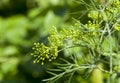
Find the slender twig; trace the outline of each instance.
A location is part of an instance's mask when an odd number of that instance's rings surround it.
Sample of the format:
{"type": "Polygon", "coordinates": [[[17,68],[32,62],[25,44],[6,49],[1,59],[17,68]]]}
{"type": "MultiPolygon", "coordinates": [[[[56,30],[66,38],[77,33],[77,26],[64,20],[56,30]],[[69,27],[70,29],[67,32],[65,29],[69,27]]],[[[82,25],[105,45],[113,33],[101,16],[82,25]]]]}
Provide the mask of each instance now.
{"type": "Polygon", "coordinates": [[[106,70],[101,68],[102,67],[97,66],[96,68],[97,68],[103,72],[110,74],[110,72],[106,70]]]}

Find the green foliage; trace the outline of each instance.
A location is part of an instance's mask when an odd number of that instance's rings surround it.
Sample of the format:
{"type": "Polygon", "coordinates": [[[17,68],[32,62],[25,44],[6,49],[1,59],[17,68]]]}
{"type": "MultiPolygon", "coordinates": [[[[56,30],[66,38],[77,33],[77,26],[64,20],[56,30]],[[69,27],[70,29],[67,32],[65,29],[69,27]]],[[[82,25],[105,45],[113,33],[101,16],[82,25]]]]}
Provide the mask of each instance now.
{"type": "MultiPolygon", "coordinates": [[[[77,1],[81,3],[79,4],[84,4],[87,9],[88,7],[88,19],[86,23],[85,24],[81,22],[75,20],[75,24],[71,26],[72,25],[70,25],[65,28],[63,28],[59,31],[54,28],[51,32],[50,36],[48,38],[48,43],[49,44],[45,45],[42,43],[35,43],[34,47],[33,48],[33,52],[31,55],[35,57],[34,63],[35,62],[39,62],[43,65],[47,58],[48,62],[49,61],[56,59],[59,52],[64,51],[64,50],[73,48],[73,49],[77,47],[81,49],[81,48],[86,50],[81,53],[79,53],[79,56],[76,56],[75,52],[74,52],[70,54],[75,56],[76,57],[72,57],[73,63],[70,62],[66,60],[63,60],[68,63],[54,64],[59,68],[55,69],[54,68],[49,71],[50,74],[53,74],[53,77],[43,81],[48,81],[48,83],[52,83],[53,81],[62,77],[70,74],[71,78],[73,76],[75,72],[80,71],[86,70],[88,73],[89,74],[96,68],[105,73],[110,74],[110,83],[112,83],[114,76],[112,76],[114,73],[119,71],[119,67],[120,65],[114,63],[118,60],[114,57],[118,57],[120,51],[119,36],[120,31],[119,27],[120,23],[120,5],[119,7],[120,1],[118,0],[106,0],[106,2],[102,3],[100,3],[95,0],[90,0],[90,4],[86,3],[85,1],[81,0],[82,1],[77,1]],[[106,67],[110,67],[108,69],[99,67],[97,65],[101,63],[105,65],[109,65],[106,67]],[[61,71],[59,74],[54,73],[56,70],[61,71]],[[118,69],[114,69],[114,67],[117,67],[118,69]]],[[[70,83],[70,81],[67,82],[70,83]]],[[[71,59],[71,56],[69,56],[70,57],[71,59]]]]}
{"type": "MultiPolygon", "coordinates": [[[[47,66],[41,67],[38,65],[40,64],[34,65],[33,64],[30,56],[28,56],[31,50],[32,43],[38,41],[42,41],[42,42],[46,41],[45,38],[49,33],[50,31],[50,27],[54,26],[59,27],[64,23],[65,23],[68,18],[69,20],[68,12],[67,14],[67,9],[65,6],[65,1],[61,1],[57,0],[48,0],[42,1],[44,0],[0,0],[0,83],[18,83],[22,82],[23,83],[37,83],[42,82],[41,79],[45,78],[43,77],[48,77],[48,74],[44,74],[45,68],[47,66]]],[[[53,59],[52,57],[57,57],[53,55],[58,55],[53,52],[58,50],[57,49],[55,46],[54,49],[51,45],[49,56],[51,53],[51,59],[49,59],[49,61],[53,59]]],[[[69,4],[71,4],[70,1],[69,4]]],[[[44,44],[43,47],[44,49],[44,44]]]]}

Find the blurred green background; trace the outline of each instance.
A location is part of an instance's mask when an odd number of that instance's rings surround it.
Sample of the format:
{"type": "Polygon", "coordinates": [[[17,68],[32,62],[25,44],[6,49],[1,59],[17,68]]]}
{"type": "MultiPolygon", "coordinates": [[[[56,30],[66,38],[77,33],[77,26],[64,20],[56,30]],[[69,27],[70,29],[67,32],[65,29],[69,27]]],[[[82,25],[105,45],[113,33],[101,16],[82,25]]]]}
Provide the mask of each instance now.
{"type": "MultiPolygon", "coordinates": [[[[48,76],[50,75],[45,72],[49,64],[42,66],[39,64],[33,64],[33,61],[30,55],[31,51],[32,51],[31,48],[32,47],[34,42],[42,42],[46,43],[47,36],[48,36],[51,30],[52,26],[56,26],[57,28],[69,26],[72,22],[71,18],[77,18],[85,12],[78,12],[79,9],[84,9],[84,7],[79,7],[79,4],[74,3],[72,0],[0,0],[0,83],[43,83],[41,80],[50,77],[48,76]],[[72,14],[71,12],[75,12],[77,14],[72,14]]],[[[61,81],[57,82],[58,83],[61,81]]]]}

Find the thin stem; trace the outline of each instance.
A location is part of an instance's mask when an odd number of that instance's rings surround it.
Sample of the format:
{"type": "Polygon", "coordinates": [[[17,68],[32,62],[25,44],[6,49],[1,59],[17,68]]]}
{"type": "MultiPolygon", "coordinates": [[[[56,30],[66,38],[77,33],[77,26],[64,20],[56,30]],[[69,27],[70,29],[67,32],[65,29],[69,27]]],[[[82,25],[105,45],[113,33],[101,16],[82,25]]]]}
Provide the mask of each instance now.
{"type": "MultiPolygon", "coordinates": [[[[107,29],[108,34],[109,38],[109,44],[110,50],[109,48],[110,54],[110,72],[109,70],[110,76],[110,83],[112,83],[112,75],[113,71],[112,68],[113,64],[112,59],[112,41],[111,32],[108,20],[107,15],[106,16],[105,12],[103,8],[102,13],[104,17],[103,17],[105,22],[106,22],[105,26],[107,29]]],[[[109,0],[107,4],[106,5],[110,4],[108,3],[112,1],[110,0],[109,0]]]]}
{"type": "Polygon", "coordinates": [[[110,52],[110,83],[112,83],[112,75],[113,71],[112,68],[113,64],[112,59],[112,41],[111,32],[108,22],[106,22],[106,26],[105,26],[107,29],[109,38],[109,42],[110,52]]]}
{"type": "Polygon", "coordinates": [[[97,66],[97,68],[103,72],[108,73],[109,75],[110,72],[101,68],[102,67],[97,66]]]}

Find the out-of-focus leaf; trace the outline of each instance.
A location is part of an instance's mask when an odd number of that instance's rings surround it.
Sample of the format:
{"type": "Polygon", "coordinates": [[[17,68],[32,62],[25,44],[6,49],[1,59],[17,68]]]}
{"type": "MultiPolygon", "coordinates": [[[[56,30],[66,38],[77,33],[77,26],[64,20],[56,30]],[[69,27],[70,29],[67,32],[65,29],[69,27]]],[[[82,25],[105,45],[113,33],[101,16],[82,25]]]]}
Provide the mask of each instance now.
{"type": "Polygon", "coordinates": [[[35,29],[39,28],[43,28],[43,22],[44,18],[42,17],[38,17],[32,21],[30,25],[31,27],[31,28],[35,29]]]}
{"type": "Polygon", "coordinates": [[[53,5],[58,5],[59,4],[61,0],[50,0],[53,5]]]}
{"type": "Polygon", "coordinates": [[[0,74],[0,82],[3,78],[3,75],[1,71],[0,74]]]}
{"type": "Polygon", "coordinates": [[[40,6],[43,8],[45,8],[49,6],[50,4],[50,0],[44,0],[46,1],[42,0],[37,0],[37,2],[39,5],[40,6]]]}
{"type": "Polygon", "coordinates": [[[81,48],[79,47],[75,47],[73,48],[65,49],[65,51],[64,52],[66,56],[74,55],[78,57],[81,57],[82,51],[81,53],[81,48]]]}
{"type": "Polygon", "coordinates": [[[36,9],[33,9],[28,12],[28,16],[31,18],[33,18],[38,15],[40,14],[41,10],[38,8],[34,8],[36,9]]]}
{"type": "Polygon", "coordinates": [[[105,52],[110,52],[110,41],[109,43],[110,40],[112,44],[112,48],[111,49],[115,49],[116,47],[116,43],[115,38],[111,37],[111,40],[108,39],[110,38],[105,38],[105,39],[102,45],[102,50],[105,52]]]}
{"type": "Polygon", "coordinates": [[[16,55],[14,54],[18,53],[18,51],[16,47],[12,46],[8,46],[4,49],[3,54],[3,55],[7,56],[12,55],[16,55]]]}
{"type": "Polygon", "coordinates": [[[53,26],[57,26],[60,25],[62,20],[61,17],[60,17],[56,15],[55,15],[53,11],[49,11],[46,16],[44,22],[44,29],[42,29],[42,33],[41,31],[42,35],[44,35],[50,32],[53,26]]]}
{"type": "Polygon", "coordinates": [[[2,63],[1,68],[1,70],[4,74],[9,73],[16,74],[17,72],[17,68],[16,70],[19,60],[16,58],[12,58],[10,59],[6,62],[2,63]]]}
{"type": "Polygon", "coordinates": [[[4,41],[2,40],[6,41],[7,40],[13,43],[17,43],[21,42],[24,37],[26,36],[27,32],[28,24],[29,22],[25,17],[21,16],[13,16],[15,17],[11,17],[7,19],[2,20],[2,23],[0,29],[1,30],[0,33],[1,31],[0,35],[2,38],[1,37],[0,41],[4,41]]]}
{"type": "Polygon", "coordinates": [[[4,6],[2,5],[7,5],[8,4],[10,0],[0,0],[0,7],[4,6]]]}

